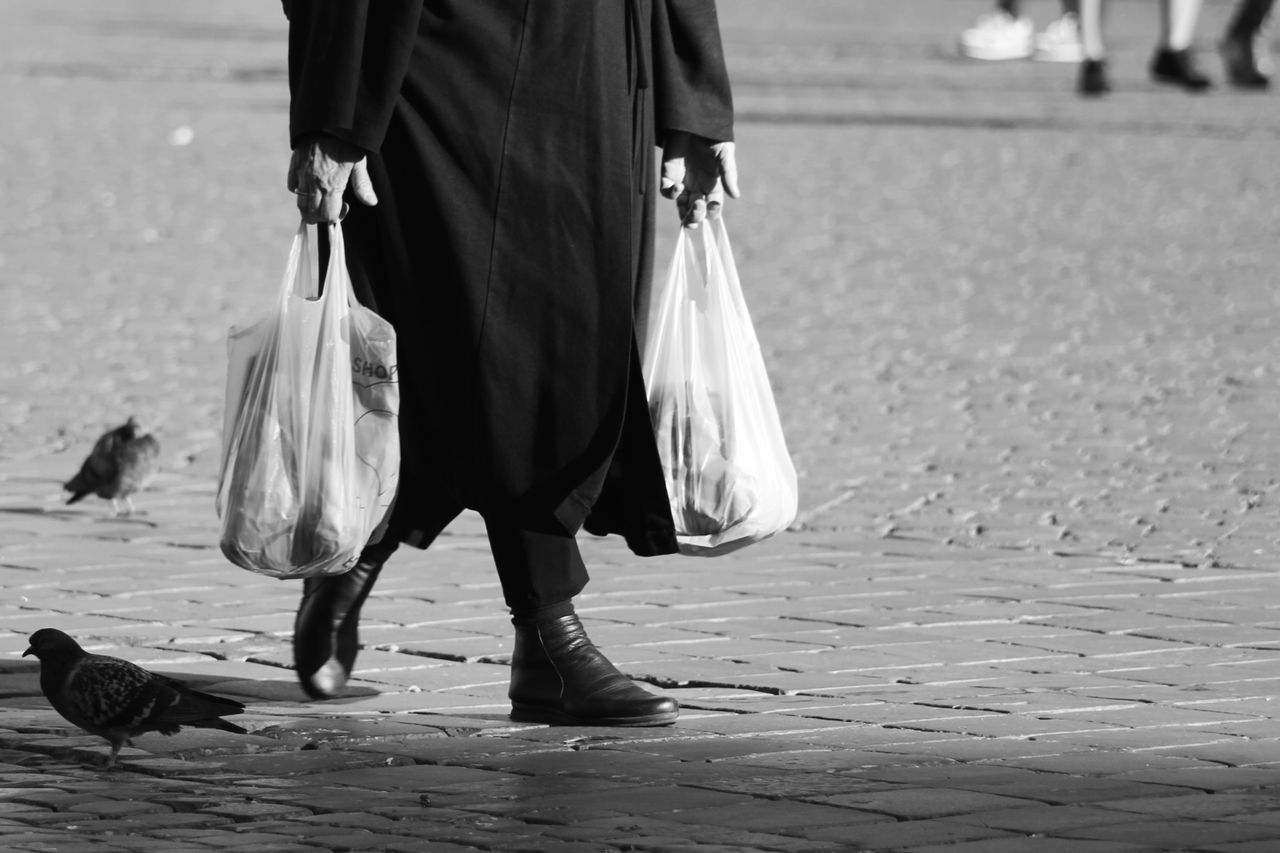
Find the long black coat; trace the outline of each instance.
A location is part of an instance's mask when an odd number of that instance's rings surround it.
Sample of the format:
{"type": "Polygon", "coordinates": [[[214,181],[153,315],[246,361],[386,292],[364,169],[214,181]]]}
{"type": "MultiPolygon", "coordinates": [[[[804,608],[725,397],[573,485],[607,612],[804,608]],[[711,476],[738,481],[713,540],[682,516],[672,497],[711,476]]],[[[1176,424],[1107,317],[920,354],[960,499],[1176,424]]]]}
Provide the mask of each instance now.
{"type": "Polygon", "coordinates": [[[295,145],[312,133],[330,133],[366,148],[379,205],[368,209],[353,201],[343,228],[356,292],[397,327],[402,395],[402,475],[392,528],[396,536],[414,544],[464,507],[517,518],[526,526],[551,532],[621,533],[638,554],[673,553],[674,535],[635,350],[634,304],[651,276],[654,220],[654,147],[668,130],[682,130],[720,141],[732,139],[732,109],[713,0],[296,0],[289,4],[290,131],[295,145]]]}

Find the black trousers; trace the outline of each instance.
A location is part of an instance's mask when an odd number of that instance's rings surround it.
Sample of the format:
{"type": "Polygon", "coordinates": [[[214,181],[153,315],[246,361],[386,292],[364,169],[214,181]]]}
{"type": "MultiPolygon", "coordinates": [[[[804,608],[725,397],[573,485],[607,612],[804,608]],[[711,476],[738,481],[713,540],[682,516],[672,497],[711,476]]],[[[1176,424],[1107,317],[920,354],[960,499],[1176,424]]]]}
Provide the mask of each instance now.
{"type": "Polygon", "coordinates": [[[1226,34],[1230,37],[1246,40],[1252,39],[1261,29],[1272,9],[1274,0],[1240,0],[1232,13],[1226,28],[1226,34]]]}
{"type": "MultiPolygon", "coordinates": [[[[571,599],[584,588],[589,578],[577,541],[571,536],[534,530],[515,519],[485,516],[486,530],[506,605],[515,613],[531,611],[571,599]]],[[[361,561],[384,562],[401,544],[401,535],[396,532],[394,519],[380,541],[366,547],[361,561]]],[[[459,513],[448,514],[441,513],[441,522],[429,530],[423,530],[420,521],[414,527],[412,545],[425,549],[459,513]]]]}

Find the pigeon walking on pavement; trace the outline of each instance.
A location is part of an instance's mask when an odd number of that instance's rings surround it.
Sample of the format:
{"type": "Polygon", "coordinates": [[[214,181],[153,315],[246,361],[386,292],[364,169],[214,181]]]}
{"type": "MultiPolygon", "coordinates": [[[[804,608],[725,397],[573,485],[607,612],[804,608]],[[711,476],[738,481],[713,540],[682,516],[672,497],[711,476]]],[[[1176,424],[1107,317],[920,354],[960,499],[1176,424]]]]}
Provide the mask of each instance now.
{"type": "Polygon", "coordinates": [[[114,767],[121,748],[137,735],[154,731],[167,735],[176,734],[182,726],[216,729],[245,735],[246,730],[220,718],[244,712],[245,708],[240,702],[191,689],[180,682],[148,671],[126,660],[87,652],[71,637],[58,629],[44,628],[32,634],[23,656],[35,655],[41,664],[40,689],[57,712],[68,721],[90,733],[105,738],[112,746],[106,767],[114,767]]]}
{"type": "Polygon", "coordinates": [[[128,515],[134,512],[132,495],[146,486],[158,469],[159,441],[151,434],[140,435],[137,421],[131,416],[125,424],[110,431],[101,436],[75,476],[65,483],[63,488],[72,493],[66,504],[73,504],[91,493],[112,501],[117,515],[128,515]],[[121,502],[127,508],[122,514],[121,502]]]}

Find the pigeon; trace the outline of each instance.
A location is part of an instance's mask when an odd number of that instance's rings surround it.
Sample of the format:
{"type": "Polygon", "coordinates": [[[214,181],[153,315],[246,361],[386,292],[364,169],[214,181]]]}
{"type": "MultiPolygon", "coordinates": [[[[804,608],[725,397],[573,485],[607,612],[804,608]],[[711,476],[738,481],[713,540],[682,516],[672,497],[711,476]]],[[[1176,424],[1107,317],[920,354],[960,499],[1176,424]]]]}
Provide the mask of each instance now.
{"type": "Polygon", "coordinates": [[[245,735],[247,730],[220,718],[244,712],[245,706],[240,702],[194,690],[178,681],[148,671],[126,660],[87,652],[71,637],[58,629],[44,628],[32,634],[23,657],[34,655],[41,663],[40,687],[55,710],[68,721],[90,733],[105,738],[112,746],[107,768],[114,768],[120,749],[138,735],[154,731],[167,735],[176,734],[182,726],[216,729],[245,735]]]}
{"type": "Polygon", "coordinates": [[[131,416],[125,424],[102,435],[98,440],[77,474],[63,485],[63,489],[72,493],[66,504],[73,504],[91,493],[112,501],[117,516],[133,514],[134,510],[132,495],[146,486],[158,469],[159,443],[153,435],[138,435],[138,422],[131,416]],[[127,511],[121,512],[121,502],[127,511]]]}

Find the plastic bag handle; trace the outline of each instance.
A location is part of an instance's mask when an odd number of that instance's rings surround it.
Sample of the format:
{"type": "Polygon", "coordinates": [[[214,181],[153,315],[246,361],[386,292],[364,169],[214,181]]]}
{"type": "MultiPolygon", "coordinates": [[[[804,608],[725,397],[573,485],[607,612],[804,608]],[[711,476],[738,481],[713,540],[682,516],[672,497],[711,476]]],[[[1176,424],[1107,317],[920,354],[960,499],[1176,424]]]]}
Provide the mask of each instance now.
{"type": "Polygon", "coordinates": [[[345,241],[340,221],[328,223],[329,235],[329,265],[325,278],[325,292],[341,296],[343,305],[350,306],[358,304],[354,296],[345,259],[345,241]]]}
{"type": "Polygon", "coordinates": [[[321,293],[319,286],[319,279],[311,274],[310,228],[305,220],[301,220],[294,237],[283,278],[279,301],[283,308],[292,295],[311,300],[320,299],[334,288],[343,295],[345,304],[350,305],[358,304],[345,274],[336,276],[335,260],[345,262],[345,248],[343,234],[340,222],[326,223],[329,230],[329,265],[324,278],[325,286],[321,293]]]}

